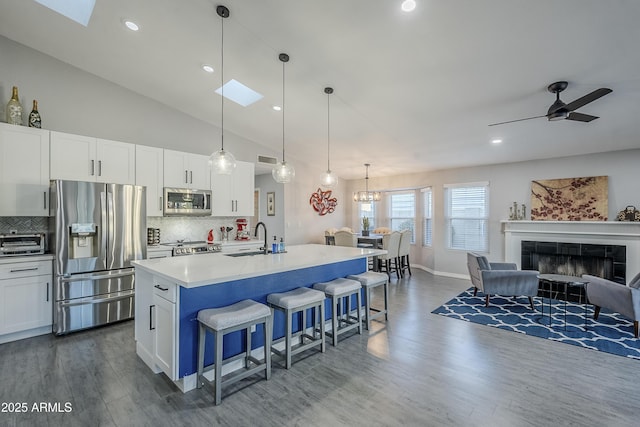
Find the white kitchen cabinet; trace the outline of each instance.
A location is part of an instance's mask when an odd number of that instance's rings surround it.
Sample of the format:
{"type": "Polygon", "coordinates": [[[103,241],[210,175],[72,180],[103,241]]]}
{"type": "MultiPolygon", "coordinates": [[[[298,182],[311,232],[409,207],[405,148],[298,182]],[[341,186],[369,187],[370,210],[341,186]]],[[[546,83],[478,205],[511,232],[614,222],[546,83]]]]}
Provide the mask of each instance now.
{"type": "Polygon", "coordinates": [[[138,185],[146,186],[147,206],[147,216],[163,216],[163,196],[164,150],[160,148],[136,145],[135,150],[135,184],[138,185]]]}
{"type": "Polygon", "coordinates": [[[0,216],[49,216],[48,200],[49,194],[49,131],[21,126],[0,123],[0,216]]]}
{"type": "Polygon", "coordinates": [[[52,272],[52,261],[29,261],[21,258],[21,261],[0,264],[0,343],[51,332],[53,303],[52,272]]]}
{"type": "Polygon", "coordinates": [[[153,289],[154,293],[153,300],[155,307],[155,328],[156,334],[154,352],[154,359],[155,365],[163,371],[171,380],[178,380],[177,365],[177,329],[179,322],[176,321],[176,305],[178,290],[177,285],[161,278],[153,277],[153,289]]]}
{"type": "Polygon", "coordinates": [[[51,179],[59,179],[81,181],[90,181],[121,184],[135,184],[135,145],[122,142],[52,131],[50,141],[50,163],[51,179]]]}
{"type": "Polygon", "coordinates": [[[235,169],[233,173],[229,175],[222,175],[211,172],[212,206],[212,216],[253,216],[254,212],[254,184],[255,176],[253,163],[238,161],[235,169]]]}
{"type": "Polygon", "coordinates": [[[185,188],[205,190],[210,190],[210,169],[208,156],[189,153],[164,149],[164,187],[185,188]]]}

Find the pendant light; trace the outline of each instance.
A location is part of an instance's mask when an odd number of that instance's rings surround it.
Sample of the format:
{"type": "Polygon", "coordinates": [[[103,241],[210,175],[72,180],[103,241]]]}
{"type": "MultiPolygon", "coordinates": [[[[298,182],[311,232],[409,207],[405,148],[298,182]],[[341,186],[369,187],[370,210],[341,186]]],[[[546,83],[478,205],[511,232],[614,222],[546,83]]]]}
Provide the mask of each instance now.
{"type": "Polygon", "coordinates": [[[329,99],[334,90],[330,87],[326,87],[324,91],[327,95],[327,171],[322,174],[321,179],[321,186],[327,188],[332,188],[336,186],[338,181],[338,177],[330,171],[330,165],[330,105],[329,99]]]}
{"type": "Polygon", "coordinates": [[[221,149],[215,152],[210,156],[209,161],[210,164],[214,173],[219,174],[228,175],[232,173],[236,166],[236,161],[234,156],[229,152],[224,150],[224,83],[224,20],[230,16],[229,9],[222,5],[218,5],[216,9],[217,14],[221,17],[221,66],[220,70],[221,78],[221,149]]]}
{"type": "Polygon", "coordinates": [[[377,191],[369,191],[368,186],[368,179],[369,181],[368,172],[370,164],[363,164],[366,168],[365,187],[365,191],[359,191],[354,193],[353,200],[356,202],[363,202],[367,203],[376,202],[381,200],[381,193],[377,191]]]}
{"type": "Polygon", "coordinates": [[[272,175],[275,181],[279,183],[289,183],[295,175],[295,170],[292,165],[286,163],[285,158],[285,63],[289,61],[289,56],[285,53],[279,54],[279,59],[283,65],[283,70],[282,74],[283,78],[283,83],[282,110],[281,108],[282,116],[282,162],[279,162],[272,170],[272,175]]]}

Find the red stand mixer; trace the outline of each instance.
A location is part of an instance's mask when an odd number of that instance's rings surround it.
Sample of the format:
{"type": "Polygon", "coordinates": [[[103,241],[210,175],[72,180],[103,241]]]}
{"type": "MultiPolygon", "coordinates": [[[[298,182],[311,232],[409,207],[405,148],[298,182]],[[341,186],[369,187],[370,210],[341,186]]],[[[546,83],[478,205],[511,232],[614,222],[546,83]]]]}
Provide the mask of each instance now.
{"type": "Polygon", "coordinates": [[[251,236],[250,237],[250,232],[248,229],[248,224],[247,219],[242,218],[238,218],[237,220],[236,218],[236,223],[237,233],[236,240],[250,240],[251,236]]]}

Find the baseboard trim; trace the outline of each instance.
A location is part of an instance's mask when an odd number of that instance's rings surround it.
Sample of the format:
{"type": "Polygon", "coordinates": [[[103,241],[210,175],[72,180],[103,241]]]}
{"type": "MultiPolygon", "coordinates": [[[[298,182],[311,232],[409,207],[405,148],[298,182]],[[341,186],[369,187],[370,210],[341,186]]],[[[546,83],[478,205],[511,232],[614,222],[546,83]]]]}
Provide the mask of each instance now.
{"type": "Polygon", "coordinates": [[[411,264],[411,267],[422,270],[434,275],[439,276],[448,277],[465,280],[470,280],[469,274],[465,274],[453,273],[447,272],[434,270],[425,266],[417,264],[411,264]]]}

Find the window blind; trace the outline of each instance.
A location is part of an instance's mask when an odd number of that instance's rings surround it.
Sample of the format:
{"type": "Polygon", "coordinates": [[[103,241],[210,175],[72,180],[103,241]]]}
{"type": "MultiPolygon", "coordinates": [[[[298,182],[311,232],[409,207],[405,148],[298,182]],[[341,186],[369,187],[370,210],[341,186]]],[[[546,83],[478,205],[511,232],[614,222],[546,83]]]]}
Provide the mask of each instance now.
{"type": "Polygon", "coordinates": [[[445,186],[446,207],[445,214],[449,248],[454,249],[484,251],[488,251],[488,184],[474,184],[464,185],[445,186]]]}

